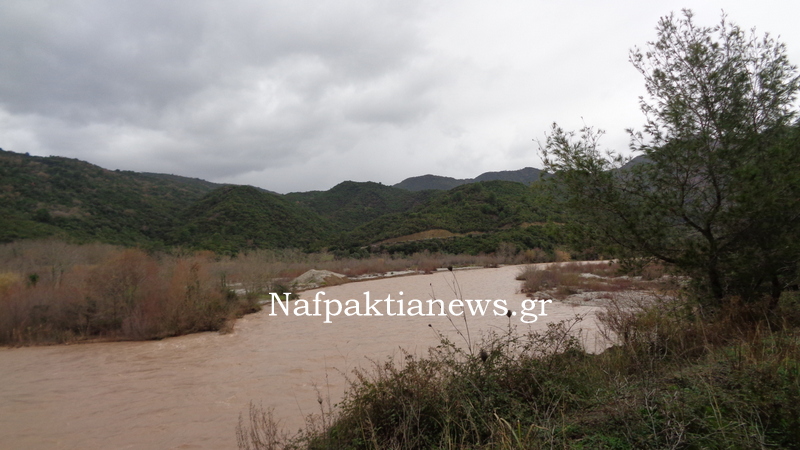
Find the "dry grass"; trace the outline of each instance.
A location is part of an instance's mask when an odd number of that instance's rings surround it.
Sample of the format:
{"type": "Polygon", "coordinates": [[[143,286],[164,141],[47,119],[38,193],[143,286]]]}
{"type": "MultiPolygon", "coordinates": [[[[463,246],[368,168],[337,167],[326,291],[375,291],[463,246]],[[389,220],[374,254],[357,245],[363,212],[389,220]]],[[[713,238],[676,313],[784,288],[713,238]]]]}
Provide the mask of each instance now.
{"type": "Polygon", "coordinates": [[[248,420],[245,420],[240,414],[236,432],[238,448],[245,450],[273,450],[288,448],[289,437],[282,430],[279,423],[274,417],[272,409],[266,409],[260,405],[256,405],[251,402],[249,406],[248,420]]]}
{"type": "Polygon", "coordinates": [[[620,265],[615,262],[584,262],[526,266],[517,276],[517,280],[524,281],[521,290],[527,294],[545,296],[558,299],[563,299],[571,295],[589,292],[599,292],[612,293],[626,291],[658,291],[673,290],[677,288],[675,279],[667,276],[664,267],[659,265],[648,265],[642,269],[641,275],[630,276],[622,274],[620,265]]]}

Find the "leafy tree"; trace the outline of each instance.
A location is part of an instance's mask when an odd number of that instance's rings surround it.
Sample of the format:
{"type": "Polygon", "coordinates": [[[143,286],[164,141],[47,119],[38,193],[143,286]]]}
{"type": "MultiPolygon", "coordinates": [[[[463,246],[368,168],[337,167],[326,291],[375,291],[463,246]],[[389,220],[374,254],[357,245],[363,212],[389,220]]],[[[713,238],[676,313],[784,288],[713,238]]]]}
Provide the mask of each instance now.
{"type": "Polygon", "coordinates": [[[684,9],[682,17],[666,16],[659,21],[656,39],[643,50],[636,48],[629,53],[632,64],[644,77],[648,95],[639,99],[646,121],[642,132],[631,131],[631,148],[643,155],[633,161],[616,153],[600,151],[599,140],[603,133],[587,126],[577,135],[555,125],[541,148],[548,171],[555,172],[568,206],[579,214],[577,230],[581,238],[613,244],[623,255],[654,258],[669,263],[689,274],[716,301],[729,294],[751,299],[768,290],[775,301],[787,284],[796,283],[800,230],[800,131],[794,121],[796,115],[795,100],[800,84],[796,68],[788,61],[784,45],[767,35],[760,37],[729,22],[725,16],[715,28],[695,25],[691,12],[684,9]]]}

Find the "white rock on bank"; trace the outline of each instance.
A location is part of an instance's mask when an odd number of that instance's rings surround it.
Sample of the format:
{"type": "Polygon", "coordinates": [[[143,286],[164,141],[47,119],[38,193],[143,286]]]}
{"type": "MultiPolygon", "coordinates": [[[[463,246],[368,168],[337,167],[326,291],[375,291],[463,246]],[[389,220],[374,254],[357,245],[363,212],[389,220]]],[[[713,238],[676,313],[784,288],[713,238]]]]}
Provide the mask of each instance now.
{"type": "Polygon", "coordinates": [[[321,270],[311,269],[297,277],[292,281],[292,285],[295,286],[299,290],[313,289],[325,285],[345,283],[348,279],[345,275],[326,270],[321,270]]]}

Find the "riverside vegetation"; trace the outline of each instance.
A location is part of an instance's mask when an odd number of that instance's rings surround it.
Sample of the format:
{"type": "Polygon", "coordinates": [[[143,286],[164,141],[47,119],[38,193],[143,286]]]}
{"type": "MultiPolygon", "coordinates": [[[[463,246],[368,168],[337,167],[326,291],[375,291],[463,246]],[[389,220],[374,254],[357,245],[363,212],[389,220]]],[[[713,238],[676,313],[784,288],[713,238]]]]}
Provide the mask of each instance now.
{"type": "Polygon", "coordinates": [[[90,340],[155,339],[202,331],[227,331],[233,328],[237,316],[261,310],[261,302],[269,297],[269,292],[283,293],[294,289],[290,281],[310,269],[330,270],[351,277],[409,270],[430,273],[440,267],[455,266],[495,266],[502,264],[540,261],[549,257],[543,250],[516,252],[509,243],[505,251],[490,255],[453,255],[422,252],[405,256],[379,255],[360,259],[335,257],[332,253],[307,253],[295,250],[256,250],[232,256],[203,251],[146,252],[140,249],[101,244],[71,244],[56,240],[29,240],[0,245],[0,345],[16,345],[71,342],[90,340]]]}

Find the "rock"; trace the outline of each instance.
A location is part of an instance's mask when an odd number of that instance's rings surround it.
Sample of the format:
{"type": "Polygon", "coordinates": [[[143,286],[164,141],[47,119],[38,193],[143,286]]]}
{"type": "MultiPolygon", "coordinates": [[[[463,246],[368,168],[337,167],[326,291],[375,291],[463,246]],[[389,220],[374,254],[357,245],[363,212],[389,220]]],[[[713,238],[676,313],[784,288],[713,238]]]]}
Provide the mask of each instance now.
{"type": "Polygon", "coordinates": [[[292,281],[292,285],[296,287],[297,290],[302,290],[313,289],[322,286],[335,285],[344,283],[348,281],[348,279],[345,275],[326,270],[320,270],[312,269],[297,277],[292,281]]]}

